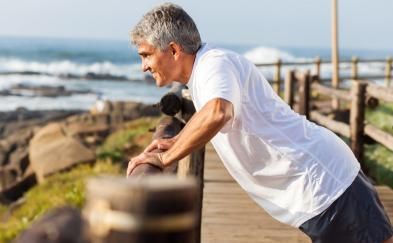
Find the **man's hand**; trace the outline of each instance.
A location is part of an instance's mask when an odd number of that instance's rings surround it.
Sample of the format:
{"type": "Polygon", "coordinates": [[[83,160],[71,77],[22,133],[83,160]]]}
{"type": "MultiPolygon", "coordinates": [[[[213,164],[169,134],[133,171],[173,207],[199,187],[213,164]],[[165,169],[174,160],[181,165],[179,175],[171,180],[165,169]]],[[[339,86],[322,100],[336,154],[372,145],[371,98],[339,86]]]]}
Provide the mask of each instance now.
{"type": "Polygon", "coordinates": [[[127,177],[131,174],[135,167],[141,164],[149,164],[157,167],[163,170],[165,166],[164,166],[161,155],[160,153],[156,153],[144,152],[133,158],[129,161],[127,171],[127,177]]]}
{"type": "Polygon", "coordinates": [[[158,139],[153,140],[145,149],[144,152],[151,152],[156,149],[163,150],[167,150],[172,147],[172,146],[175,142],[177,140],[177,136],[176,136],[172,138],[158,139]]]}

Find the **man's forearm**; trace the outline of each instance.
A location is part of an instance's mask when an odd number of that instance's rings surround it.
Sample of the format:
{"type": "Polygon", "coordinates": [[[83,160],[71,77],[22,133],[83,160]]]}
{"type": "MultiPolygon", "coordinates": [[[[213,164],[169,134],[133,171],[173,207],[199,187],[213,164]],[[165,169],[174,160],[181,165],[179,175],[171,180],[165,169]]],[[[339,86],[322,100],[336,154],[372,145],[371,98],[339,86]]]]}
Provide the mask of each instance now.
{"type": "Polygon", "coordinates": [[[222,127],[233,117],[233,107],[231,103],[223,99],[213,99],[206,104],[198,113],[196,113],[186,125],[178,136],[177,140],[170,149],[161,154],[162,163],[166,166],[175,161],[179,160],[204,145],[219,132],[222,127]]]}

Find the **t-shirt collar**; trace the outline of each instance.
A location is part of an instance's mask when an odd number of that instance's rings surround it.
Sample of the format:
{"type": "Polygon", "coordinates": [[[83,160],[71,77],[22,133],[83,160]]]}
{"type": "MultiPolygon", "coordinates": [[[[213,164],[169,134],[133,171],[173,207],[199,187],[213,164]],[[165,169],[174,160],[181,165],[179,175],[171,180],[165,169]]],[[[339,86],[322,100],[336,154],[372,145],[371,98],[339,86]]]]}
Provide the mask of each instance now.
{"type": "Polygon", "coordinates": [[[208,45],[206,44],[208,43],[202,43],[202,44],[198,50],[196,54],[196,56],[193,65],[192,72],[188,81],[186,85],[190,88],[192,87],[193,78],[197,64],[198,63],[201,56],[204,51],[208,45]]]}

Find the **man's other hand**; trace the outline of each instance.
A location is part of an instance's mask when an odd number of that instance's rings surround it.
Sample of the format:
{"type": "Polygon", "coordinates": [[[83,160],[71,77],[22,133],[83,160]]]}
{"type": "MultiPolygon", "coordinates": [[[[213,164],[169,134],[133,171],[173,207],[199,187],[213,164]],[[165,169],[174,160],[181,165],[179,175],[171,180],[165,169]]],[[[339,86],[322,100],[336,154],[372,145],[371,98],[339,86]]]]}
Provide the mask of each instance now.
{"type": "Polygon", "coordinates": [[[163,170],[165,166],[164,165],[162,161],[161,155],[160,153],[156,153],[144,152],[133,158],[129,161],[127,171],[127,177],[130,176],[130,175],[134,169],[136,167],[141,164],[149,164],[157,167],[163,170]]]}

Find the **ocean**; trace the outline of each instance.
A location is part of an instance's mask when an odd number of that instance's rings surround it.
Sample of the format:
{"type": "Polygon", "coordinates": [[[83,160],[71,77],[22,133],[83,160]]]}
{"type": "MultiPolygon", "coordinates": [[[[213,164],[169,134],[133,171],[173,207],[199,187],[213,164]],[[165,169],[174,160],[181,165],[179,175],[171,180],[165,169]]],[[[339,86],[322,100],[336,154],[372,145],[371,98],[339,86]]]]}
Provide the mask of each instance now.
{"type": "MultiPolygon", "coordinates": [[[[93,106],[97,99],[126,100],[155,104],[168,89],[156,87],[149,77],[141,71],[140,59],[135,48],[125,41],[34,38],[0,37],[0,111],[7,111],[22,107],[32,110],[53,109],[88,109],[93,106]],[[43,87],[48,88],[58,88],[68,91],[75,91],[62,96],[38,95],[23,88],[27,87],[31,89],[43,87]]],[[[330,58],[330,50],[326,48],[305,48],[277,47],[258,45],[226,44],[214,43],[214,45],[238,52],[255,63],[266,63],[273,62],[279,58],[284,61],[294,62],[298,61],[313,60],[317,55],[326,60],[330,58]]],[[[341,59],[349,59],[354,55],[360,58],[373,59],[384,59],[389,53],[388,51],[356,50],[340,50],[341,59]]],[[[359,64],[359,73],[364,74],[383,74],[384,64],[378,63],[359,64]]],[[[269,67],[260,69],[267,78],[272,78],[275,68],[269,67]]],[[[330,77],[330,65],[322,65],[322,77],[330,77]]],[[[350,71],[350,65],[342,64],[340,74],[349,76],[350,71]]],[[[314,68],[306,65],[303,69],[314,68]]],[[[284,68],[282,75],[286,74],[284,68]]]]}

